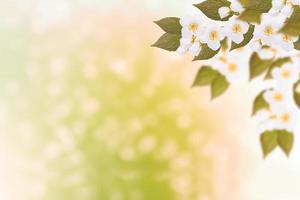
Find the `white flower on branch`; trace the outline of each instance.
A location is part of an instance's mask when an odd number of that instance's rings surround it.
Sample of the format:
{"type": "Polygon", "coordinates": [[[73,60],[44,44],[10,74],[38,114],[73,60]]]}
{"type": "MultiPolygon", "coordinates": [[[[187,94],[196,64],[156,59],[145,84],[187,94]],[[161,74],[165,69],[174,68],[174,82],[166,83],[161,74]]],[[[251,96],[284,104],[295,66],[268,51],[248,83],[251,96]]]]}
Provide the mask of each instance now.
{"type": "Polygon", "coordinates": [[[234,42],[238,44],[242,42],[244,39],[244,34],[246,34],[248,32],[249,28],[249,24],[245,22],[238,20],[234,17],[232,17],[227,23],[224,28],[224,32],[226,36],[234,42]]]}
{"type": "Polygon", "coordinates": [[[202,39],[204,43],[207,43],[208,47],[215,51],[219,49],[221,46],[221,42],[225,37],[224,33],[223,32],[223,28],[219,26],[216,24],[211,24],[206,30],[203,35],[199,35],[200,38],[201,36],[201,41],[202,39]]]}

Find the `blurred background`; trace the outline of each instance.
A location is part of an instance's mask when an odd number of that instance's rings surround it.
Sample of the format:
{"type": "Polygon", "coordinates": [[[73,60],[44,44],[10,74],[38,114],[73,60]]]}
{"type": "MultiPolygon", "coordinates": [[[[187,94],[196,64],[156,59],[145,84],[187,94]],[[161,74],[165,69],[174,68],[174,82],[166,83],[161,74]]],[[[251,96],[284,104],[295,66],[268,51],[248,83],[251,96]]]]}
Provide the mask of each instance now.
{"type": "Polygon", "coordinates": [[[188,11],[194,12],[191,5],[198,1],[144,0],[0,0],[0,200],[268,200],[298,200],[300,195],[299,187],[300,181],[299,161],[300,144],[296,141],[295,148],[289,160],[279,151],[274,153],[267,160],[263,160],[259,144],[259,135],[256,131],[255,124],[250,117],[252,102],[259,88],[259,82],[251,84],[243,83],[234,86],[221,98],[211,102],[208,88],[191,88],[192,81],[202,62],[191,62],[191,56],[182,56],[149,47],[163,33],[152,21],[168,16],[182,16],[188,11]]]}

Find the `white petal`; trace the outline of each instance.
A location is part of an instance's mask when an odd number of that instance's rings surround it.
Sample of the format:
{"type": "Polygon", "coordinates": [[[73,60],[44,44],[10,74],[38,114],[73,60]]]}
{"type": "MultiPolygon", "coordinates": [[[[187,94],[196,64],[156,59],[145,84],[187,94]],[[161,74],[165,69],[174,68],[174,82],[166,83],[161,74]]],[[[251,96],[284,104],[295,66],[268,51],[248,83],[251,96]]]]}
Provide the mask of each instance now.
{"type": "Polygon", "coordinates": [[[231,5],[230,6],[231,9],[235,12],[242,12],[244,10],[240,3],[237,1],[232,1],[231,5]]]}
{"type": "Polygon", "coordinates": [[[210,48],[215,51],[219,49],[220,47],[221,46],[219,41],[209,41],[207,44],[209,47],[210,48]]]}
{"type": "Polygon", "coordinates": [[[248,32],[249,28],[249,24],[244,22],[239,22],[242,28],[242,33],[244,34],[248,32]]]}
{"type": "Polygon", "coordinates": [[[244,40],[244,36],[241,34],[231,34],[230,37],[231,40],[238,44],[239,44],[244,40]]]}
{"type": "Polygon", "coordinates": [[[228,7],[223,7],[219,8],[218,12],[221,19],[228,17],[230,13],[230,8],[228,7]]]}
{"type": "Polygon", "coordinates": [[[198,43],[194,43],[189,49],[189,53],[190,52],[195,56],[199,55],[200,51],[200,47],[198,43]]]}
{"type": "Polygon", "coordinates": [[[178,54],[182,55],[186,53],[187,52],[187,48],[186,48],[182,46],[180,46],[176,51],[178,54]]]}

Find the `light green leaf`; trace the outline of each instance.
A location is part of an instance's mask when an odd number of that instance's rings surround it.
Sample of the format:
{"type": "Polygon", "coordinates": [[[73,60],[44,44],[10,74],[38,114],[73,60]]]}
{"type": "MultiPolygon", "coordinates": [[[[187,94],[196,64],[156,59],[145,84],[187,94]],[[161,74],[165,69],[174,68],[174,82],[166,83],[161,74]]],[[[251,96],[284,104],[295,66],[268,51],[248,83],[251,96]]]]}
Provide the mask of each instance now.
{"type": "Polygon", "coordinates": [[[254,115],[259,111],[263,109],[268,109],[269,107],[269,105],[264,98],[264,96],[265,90],[261,92],[255,99],[253,104],[252,115],[254,115]]]}
{"type": "Polygon", "coordinates": [[[300,34],[300,8],[298,6],[294,6],[294,9],[293,13],[290,18],[287,19],[284,26],[283,27],[280,31],[280,32],[291,35],[295,36],[299,36],[300,34]]]}
{"type": "Polygon", "coordinates": [[[280,67],[287,63],[291,62],[292,61],[290,57],[282,57],[284,58],[279,58],[273,62],[269,68],[268,69],[267,73],[265,77],[265,79],[270,79],[272,78],[272,74],[271,74],[273,69],[277,67],[280,67]]]}
{"type": "Polygon", "coordinates": [[[218,75],[216,77],[213,81],[211,87],[211,91],[212,99],[214,99],[220,96],[229,88],[229,84],[225,77],[225,76],[221,75],[223,74],[218,73],[218,75]]]}
{"type": "Polygon", "coordinates": [[[279,130],[277,134],[278,134],[278,144],[283,151],[286,155],[288,158],[289,156],[293,146],[294,140],[294,135],[291,133],[284,130],[279,130]]]}
{"type": "Polygon", "coordinates": [[[163,30],[168,33],[174,34],[178,34],[181,35],[181,31],[182,27],[180,24],[180,19],[175,17],[169,17],[153,22],[155,23],[163,30]]]}
{"type": "Polygon", "coordinates": [[[210,66],[202,66],[199,70],[194,81],[193,86],[193,87],[198,86],[203,86],[210,85],[216,77],[218,74],[219,73],[210,66]]]}
{"type": "Polygon", "coordinates": [[[252,80],[258,76],[262,74],[272,65],[273,61],[273,59],[269,59],[265,60],[261,59],[256,52],[254,53],[253,53],[250,59],[250,80],[252,80]]]}
{"type": "Polygon", "coordinates": [[[179,35],[167,33],[166,33],[160,37],[157,42],[152,45],[153,47],[157,47],[168,51],[176,51],[180,45],[180,40],[181,36],[179,35]]]}
{"type": "Polygon", "coordinates": [[[240,0],[240,2],[243,6],[245,9],[245,10],[239,17],[239,19],[249,22],[260,23],[261,19],[261,15],[264,13],[266,13],[271,9],[272,5],[272,0],[240,0]]]}
{"type": "Polygon", "coordinates": [[[230,6],[231,3],[229,1],[225,0],[207,0],[199,4],[195,4],[194,6],[201,10],[208,18],[215,20],[223,21],[227,21],[232,15],[232,14],[229,16],[225,18],[221,19],[218,12],[219,8],[223,7],[227,7],[230,6]]]}
{"type": "Polygon", "coordinates": [[[261,146],[263,151],[264,158],[265,158],[277,147],[278,143],[278,136],[277,131],[267,131],[263,133],[262,132],[260,139],[261,146]]]}
{"type": "Polygon", "coordinates": [[[253,34],[255,27],[254,25],[250,25],[248,32],[245,34],[244,35],[244,40],[240,43],[238,44],[234,42],[232,42],[231,47],[230,51],[231,50],[232,50],[243,47],[249,43],[253,37],[253,34]]]}
{"type": "Polygon", "coordinates": [[[193,61],[202,60],[207,60],[215,56],[220,50],[219,48],[217,51],[215,51],[213,50],[208,47],[207,44],[203,44],[201,48],[201,50],[198,56],[196,56],[193,60],[193,61]]]}
{"type": "Polygon", "coordinates": [[[300,79],[294,86],[293,91],[294,89],[293,93],[294,91],[294,98],[295,102],[299,109],[300,107],[300,93],[297,92],[297,87],[299,87],[300,83],[300,79]]]}

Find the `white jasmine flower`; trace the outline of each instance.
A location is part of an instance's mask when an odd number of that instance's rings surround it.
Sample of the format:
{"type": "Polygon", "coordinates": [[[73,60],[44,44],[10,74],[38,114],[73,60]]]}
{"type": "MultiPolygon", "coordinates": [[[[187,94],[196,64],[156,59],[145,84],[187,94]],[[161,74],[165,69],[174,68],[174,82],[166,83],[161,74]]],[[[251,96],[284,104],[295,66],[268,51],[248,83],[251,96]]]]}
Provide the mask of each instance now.
{"type": "Polygon", "coordinates": [[[254,36],[256,39],[260,39],[264,46],[265,45],[273,46],[275,41],[276,41],[275,36],[279,29],[282,27],[283,23],[277,22],[279,21],[274,20],[274,17],[267,15],[265,15],[263,21],[262,19],[262,23],[255,27],[254,36]]]}
{"type": "Polygon", "coordinates": [[[228,82],[229,81],[231,83],[236,83],[241,80],[246,80],[244,79],[246,76],[245,69],[247,69],[243,66],[245,66],[242,61],[235,56],[238,54],[231,54],[231,56],[225,55],[220,56],[215,62],[215,69],[225,76],[228,82]]]}
{"type": "Polygon", "coordinates": [[[201,17],[197,16],[185,16],[180,19],[180,23],[182,27],[182,36],[185,37],[191,37],[189,36],[194,35],[201,34],[205,29],[205,27],[202,21],[201,17]]]}
{"type": "Polygon", "coordinates": [[[219,8],[218,12],[221,19],[222,17],[222,19],[228,17],[230,14],[235,13],[240,13],[244,10],[241,4],[236,0],[232,0],[231,3],[232,4],[228,7],[226,6],[219,8]]]}
{"type": "Polygon", "coordinates": [[[192,35],[190,35],[190,37],[181,38],[180,41],[180,45],[178,49],[177,48],[177,53],[182,55],[188,52],[192,53],[192,55],[196,56],[200,53],[201,49],[201,43],[197,38],[196,36],[192,35]]]}
{"type": "Polygon", "coordinates": [[[260,133],[262,133],[266,131],[270,131],[275,130],[280,128],[280,124],[278,123],[278,119],[277,114],[276,116],[272,110],[270,110],[265,109],[260,111],[259,111],[256,116],[257,119],[260,120],[258,127],[259,134],[260,133]]]}
{"type": "Polygon", "coordinates": [[[298,37],[287,35],[289,34],[279,34],[276,36],[276,40],[279,46],[283,48],[284,50],[289,51],[294,50],[294,41],[295,43],[298,39],[298,37]]]}
{"type": "Polygon", "coordinates": [[[242,42],[244,39],[244,34],[246,34],[248,32],[249,28],[249,24],[245,22],[238,20],[234,17],[232,17],[225,26],[224,28],[224,32],[228,38],[229,38],[233,41],[238,44],[242,42]]]}
{"type": "Polygon", "coordinates": [[[282,106],[292,104],[293,102],[292,94],[292,90],[287,90],[280,88],[274,88],[274,89],[266,91],[264,94],[264,98],[270,106],[272,110],[276,111],[277,110],[281,108],[282,106]]]}
{"type": "Polygon", "coordinates": [[[272,74],[273,78],[277,81],[278,85],[278,87],[282,87],[284,88],[288,87],[292,87],[295,82],[299,79],[299,70],[298,66],[288,63],[279,68],[275,68],[272,72],[272,74]]]}
{"type": "Polygon", "coordinates": [[[205,30],[205,26],[204,26],[200,17],[196,16],[185,16],[187,17],[183,17],[180,19],[180,23],[182,26],[182,37],[180,40],[180,45],[178,49],[177,48],[177,53],[182,54],[189,52],[196,56],[200,53],[201,49],[201,43],[199,37],[196,36],[198,35],[202,35],[203,31],[205,30]]]}
{"type": "Polygon", "coordinates": [[[278,110],[276,113],[276,126],[280,129],[286,130],[290,132],[294,132],[295,129],[297,124],[297,114],[295,110],[296,109],[285,108],[287,107],[282,107],[282,109],[278,110]]]}
{"type": "MultiPolygon", "coordinates": [[[[219,49],[221,45],[221,41],[225,38],[222,28],[215,24],[211,25],[210,25],[205,32],[202,39],[206,44],[207,42],[208,47],[215,51],[219,49]]],[[[201,35],[200,37],[202,37],[201,35]]]]}

